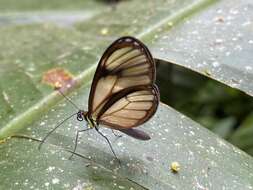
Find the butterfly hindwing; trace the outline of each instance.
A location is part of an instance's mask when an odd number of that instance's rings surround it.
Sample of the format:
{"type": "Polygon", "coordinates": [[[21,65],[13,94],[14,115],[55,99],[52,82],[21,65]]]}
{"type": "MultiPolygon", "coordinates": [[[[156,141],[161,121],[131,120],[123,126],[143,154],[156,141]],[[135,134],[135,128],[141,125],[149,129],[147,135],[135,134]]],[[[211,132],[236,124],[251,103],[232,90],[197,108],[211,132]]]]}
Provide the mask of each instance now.
{"type": "Polygon", "coordinates": [[[154,84],[155,76],[155,64],[153,59],[149,51],[143,43],[136,39],[132,37],[122,37],[114,42],[105,52],[102,57],[99,63],[93,80],[89,98],[89,114],[92,118],[96,119],[103,108],[108,101],[118,93],[124,90],[129,88],[133,88],[137,86],[149,86],[154,84]]]}
{"type": "Polygon", "coordinates": [[[111,128],[120,130],[121,129],[128,129],[142,124],[152,117],[156,110],[159,102],[159,93],[158,89],[154,84],[149,86],[141,86],[129,88],[122,91],[118,93],[112,98],[108,100],[108,101],[101,110],[98,115],[97,121],[102,124],[111,128]]]}

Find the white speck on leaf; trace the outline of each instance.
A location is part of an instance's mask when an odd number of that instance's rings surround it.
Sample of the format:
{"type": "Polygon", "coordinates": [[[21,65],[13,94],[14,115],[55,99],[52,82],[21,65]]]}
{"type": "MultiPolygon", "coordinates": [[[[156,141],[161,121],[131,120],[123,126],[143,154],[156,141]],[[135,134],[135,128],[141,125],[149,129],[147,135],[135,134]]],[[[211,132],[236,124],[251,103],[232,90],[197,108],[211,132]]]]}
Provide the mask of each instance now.
{"type": "Polygon", "coordinates": [[[59,184],[60,180],[58,178],[54,178],[53,180],[52,178],[52,183],[55,184],[59,184]]]}

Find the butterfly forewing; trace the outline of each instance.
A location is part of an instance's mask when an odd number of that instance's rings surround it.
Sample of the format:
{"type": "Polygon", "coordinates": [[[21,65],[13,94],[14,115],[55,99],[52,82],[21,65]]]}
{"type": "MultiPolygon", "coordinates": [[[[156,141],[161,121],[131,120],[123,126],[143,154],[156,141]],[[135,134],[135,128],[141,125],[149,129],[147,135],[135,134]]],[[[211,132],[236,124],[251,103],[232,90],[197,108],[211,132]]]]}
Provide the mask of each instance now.
{"type": "MultiPolygon", "coordinates": [[[[96,119],[104,106],[114,95],[126,89],[131,88],[138,86],[149,86],[154,84],[155,76],[155,66],[154,61],[150,53],[143,43],[132,37],[122,37],[114,42],[105,52],[100,61],[97,68],[93,81],[89,98],[89,115],[96,119]]],[[[144,104],[139,104],[135,104],[140,107],[144,104]]],[[[135,113],[141,117],[139,112],[135,113]]]]}
{"type": "Polygon", "coordinates": [[[157,108],[159,100],[159,93],[157,88],[154,84],[149,86],[140,86],[126,89],[118,93],[105,104],[98,115],[97,119],[99,123],[104,124],[109,127],[116,129],[125,129],[135,127],[147,121],[155,112],[157,108]]]}

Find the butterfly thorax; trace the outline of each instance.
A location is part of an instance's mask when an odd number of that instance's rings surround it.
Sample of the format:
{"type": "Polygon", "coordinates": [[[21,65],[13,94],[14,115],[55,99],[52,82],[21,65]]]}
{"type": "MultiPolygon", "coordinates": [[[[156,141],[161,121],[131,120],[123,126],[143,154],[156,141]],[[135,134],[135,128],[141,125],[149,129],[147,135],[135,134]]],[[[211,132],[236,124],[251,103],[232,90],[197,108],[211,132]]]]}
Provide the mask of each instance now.
{"type": "Polygon", "coordinates": [[[86,114],[85,117],[86,122],[87,120],[88,126],[89,128],[93,128],[97,126],[97,124],[95,120],[92,120],[94,119],[88,116],[90,115],[86,114]]]}

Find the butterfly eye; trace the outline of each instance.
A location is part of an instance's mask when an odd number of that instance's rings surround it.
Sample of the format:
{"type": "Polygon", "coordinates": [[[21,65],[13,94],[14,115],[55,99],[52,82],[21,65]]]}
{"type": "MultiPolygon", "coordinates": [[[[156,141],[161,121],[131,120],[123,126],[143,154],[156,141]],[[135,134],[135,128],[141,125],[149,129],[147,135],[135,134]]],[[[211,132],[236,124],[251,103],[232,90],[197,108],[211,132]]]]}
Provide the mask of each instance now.
{"type": "Polygon", "coordinates": [[[84,120],[83,115],[81,111],[80,110],[77,114],[77,120],[79,121],[83,121],[84,120]]]}

